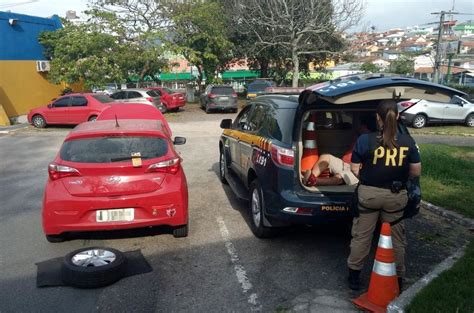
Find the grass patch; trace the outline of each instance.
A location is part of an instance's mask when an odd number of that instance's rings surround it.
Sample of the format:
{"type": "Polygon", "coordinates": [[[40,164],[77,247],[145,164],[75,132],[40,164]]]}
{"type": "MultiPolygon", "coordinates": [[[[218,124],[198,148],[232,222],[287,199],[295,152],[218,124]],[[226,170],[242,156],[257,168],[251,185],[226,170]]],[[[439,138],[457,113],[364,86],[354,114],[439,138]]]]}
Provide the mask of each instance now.
{"type": "Polygon", "coordinates": [[[472,203],[474,192],[474,153],[474,147],[459,147],[437,144],[420,144],[421,155],[422,159],[422,175],[421,179],[422,193],[422,198],[427,201],[439,206],[459,212],[467,217],[474,218],[474,208],[472,203]]]}
{"type": "Polygon", "coordinates": [[[443,272],[440,276],[435,279],[414,298],[407,308],[407,312],[411,312],[422,313],[426,312],[433,313],[435,312],[450,313],[474,312],[474,273],[473,269],[474,259],[474,241],[472,241],[467,248],[466,253],[450,270],[443,272]]]}
{"type": "Polygon", "coordinates": [[[437,135],[460,136],[474,136],[474,127],[470,127],[460,125],[456,126],[430,126],[419,129],[413,128],[409,128],[410,133],[415,135],[419,134],[430,135],[437,135]]]}

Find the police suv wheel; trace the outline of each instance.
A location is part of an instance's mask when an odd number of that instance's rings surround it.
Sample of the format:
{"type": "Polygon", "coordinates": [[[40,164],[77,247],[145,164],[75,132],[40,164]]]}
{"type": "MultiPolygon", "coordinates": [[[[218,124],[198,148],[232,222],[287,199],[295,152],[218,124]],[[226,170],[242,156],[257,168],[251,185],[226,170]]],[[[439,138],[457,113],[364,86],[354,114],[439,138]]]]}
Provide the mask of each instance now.
{"type": "Polygon", "coordinates": [[[264,215],[262,203],[263,203],[262,190],[260,185],[256,179],[250,184],[250,199],[249,203],[250,223],[251,230],[257,238],[270,238],[275,236],[276,232],[274,228],[267,227],[263,225],[263,221],[264,215]]]}
{"type": "Polygon", "coordinates": [[[225,158],[224,153],[222,150],[220,154],[219,165],[219,173],[220,181],[224,184],[228,184],[227,180],[225,176],[225,171],[227,166],[225,158]]]}
{"type": "Polygon", "coordinates": [[[427,119],[425,115],[421,114],[417,114],[419,115],[416,115],[413,121],[413,127],[416,128],[421,128],[425,126],[426,126],[427,119]]]}
{"type": "Polygon", "coordinates": [[[114,283],[124,277],[126,268],[126,259],[123,253],[115,249],[109,248],[103,248],[93,247],[91,248],[84,248],[76,250],[66,255],[61,266],[61,274],[63,282],[68,285],[80,288],[94,288],[103,287],[114,283]]]}

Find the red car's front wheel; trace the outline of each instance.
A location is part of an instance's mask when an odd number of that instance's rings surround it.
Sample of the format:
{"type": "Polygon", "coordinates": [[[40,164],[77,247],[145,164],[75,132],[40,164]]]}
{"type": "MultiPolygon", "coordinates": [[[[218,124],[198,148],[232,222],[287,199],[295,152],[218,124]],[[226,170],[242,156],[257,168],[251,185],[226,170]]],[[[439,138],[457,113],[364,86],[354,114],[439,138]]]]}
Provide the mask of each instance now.
{"type": "Polygon", "coordinates": [[[37,127],[38,128],[42,128],[46,127],[47,124],[45,119],[40,115],[35,115],[34,117],[33,115],[32,122],[33,126],[37,127]]]}

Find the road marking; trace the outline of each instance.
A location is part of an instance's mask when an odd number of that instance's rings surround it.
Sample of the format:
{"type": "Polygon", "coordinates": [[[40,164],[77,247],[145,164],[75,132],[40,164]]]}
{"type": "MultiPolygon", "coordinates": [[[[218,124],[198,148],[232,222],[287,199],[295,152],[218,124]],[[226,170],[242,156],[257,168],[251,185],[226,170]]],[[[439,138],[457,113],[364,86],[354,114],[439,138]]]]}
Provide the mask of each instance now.
{"type": "Polygon", "coordinates": [[[219,229],[222,237],[224,240],[227,251],[230,256],[234,269],[236,275],[239,283],[240,283],[243,293],[247,295],[248,293],[248,301],[251,305],[251,311],[261,311],[262,308],[258,301],[258,297],[255,292],[251,292],[253,287],[248,277],[245,268],[239,263],[240,259],[234,246],[230,239],[229,232],[222,217],[220,215],[216,218],[219,225],[219,229]]]}

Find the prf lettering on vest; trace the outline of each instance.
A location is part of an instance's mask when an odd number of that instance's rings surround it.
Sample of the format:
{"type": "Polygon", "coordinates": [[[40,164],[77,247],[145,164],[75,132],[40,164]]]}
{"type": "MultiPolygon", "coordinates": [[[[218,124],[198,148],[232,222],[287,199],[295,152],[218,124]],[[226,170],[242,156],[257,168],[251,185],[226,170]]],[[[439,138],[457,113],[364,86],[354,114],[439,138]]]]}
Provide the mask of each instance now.
{"type": "Polygon", "coordinates": [[[388,149],[384,147],[378,147],[374,152],[373,165],[376,165],[378,160],[380,159],[384,159],[385,161],[385,166],[397,166],[397,156],[398,158],[398,166],[402,166],[404,160],[407,156],[407,153],[409,149],[408,147],[399,147],[391,149],[388,149]]]}

